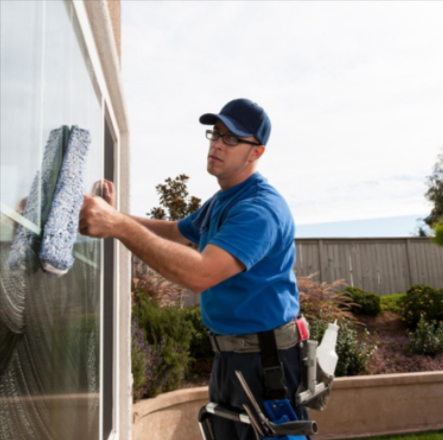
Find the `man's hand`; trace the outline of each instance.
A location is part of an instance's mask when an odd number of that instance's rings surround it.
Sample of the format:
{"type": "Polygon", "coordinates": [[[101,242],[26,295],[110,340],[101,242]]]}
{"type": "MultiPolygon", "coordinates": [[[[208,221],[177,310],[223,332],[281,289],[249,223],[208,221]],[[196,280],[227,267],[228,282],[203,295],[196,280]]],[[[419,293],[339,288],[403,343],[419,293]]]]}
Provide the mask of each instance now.
{"type": "Polygon", "coordinates": [[[86,194],[84,197],[84,202],[80,213],[79,232],[83,235],[99,238],[115,237],[118,233],[119,228],[125,216],[117,211],[106,201],[99,197],[86,194]]]}
{"type": "Polygon", "coordinates": [[[104,178],[103,183],[103,198],[111,207],[116,208],[116,195],[115,188],[112,182],[104,178]]]}
{"type": "Polygon", "coordinates": [[[106,179],[101,180],[97,181],[93,184],[92,194],[100,196],[110,205],[114,208],[116,208],[116,193],[115,188],[112,182],[106,179]]]}

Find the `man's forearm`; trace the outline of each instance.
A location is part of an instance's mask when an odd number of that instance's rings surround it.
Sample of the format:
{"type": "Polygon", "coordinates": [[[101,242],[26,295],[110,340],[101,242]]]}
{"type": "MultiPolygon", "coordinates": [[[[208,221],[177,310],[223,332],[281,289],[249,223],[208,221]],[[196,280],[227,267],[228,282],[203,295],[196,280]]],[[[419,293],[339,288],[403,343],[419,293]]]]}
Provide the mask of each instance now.
{"type": "Polygon", "coordinates": [[[152,230],[150,226],[154,220],[149,220],[145,223],[138,222],[136,219],[128,215],[123,215],[114,235],[118,239],[133,253],[166,278],[183,286],[199,294],[203,289],[200,281],[205,277],[202,271],[203,259],[201,254],[195,250],[182,244],[176,243],[161,237],[161,230],[162,226],[160,222],[160,234],[155,232],[156,224],[152,230]]]}
{"type": "Polygon", "coordinates": [[[144,227],[155,233],[158,236],[178,243],[185,244],[189,243],[189,240],[182,236],[179,231],[177,226],[178,222],[172,221],[162,220],[148,219],[140,217],[128,215],[131,218],[144,227]]]}
{"type": "MultiPolygon", "coordinates": [[[[200,293],[245,270],[245,265],[239,260],[228,252],[217,246],[208,244],[201,253],[180,243],[187,242],[178,229],[177,222],[159,222],[160,228],[165,227],[170,223],[172,229],[166,235],[170,238],[171,234],[176,240],[165,239],[155,233],[150,231],[149,226],[158,223],[149,220],[139,222],[131,216],[118,212],[104,200],[98,197],[85,194],[79,218],[79,230],[81,234],[93,237],[101,238],[114,237],[119,240],[132,252],[154,269],[168,279],[190,289],[196,293],[200,293]]],[[[157,232],[162,235],[162,231],[157,228],[157,232]]]]}

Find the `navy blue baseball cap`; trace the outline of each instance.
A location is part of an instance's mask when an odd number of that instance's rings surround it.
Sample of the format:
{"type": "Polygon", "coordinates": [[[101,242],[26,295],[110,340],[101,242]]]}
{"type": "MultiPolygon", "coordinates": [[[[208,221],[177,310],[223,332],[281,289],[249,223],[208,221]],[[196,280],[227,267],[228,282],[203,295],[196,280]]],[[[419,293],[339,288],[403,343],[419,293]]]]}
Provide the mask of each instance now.
{"type": "Polygon", "coordinates": [[[231,132],[236,135],[242,137],[247,137],[254,136],[262,145],[266,145],[270,135],[271,127],[270,119],[262,107],[248,99],[241,98],[233,100],[226,104],[221,110],[219,114],[208,113],[201,116],[199,122],[205,125],[214,125],[218,119],[224,123],[231,132]]]}

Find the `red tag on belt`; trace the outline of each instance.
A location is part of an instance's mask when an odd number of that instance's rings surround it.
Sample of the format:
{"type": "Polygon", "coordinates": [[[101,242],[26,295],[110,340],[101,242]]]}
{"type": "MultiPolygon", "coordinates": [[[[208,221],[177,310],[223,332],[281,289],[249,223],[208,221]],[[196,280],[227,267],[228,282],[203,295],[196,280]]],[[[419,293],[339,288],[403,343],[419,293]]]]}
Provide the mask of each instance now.
{"type": "Polygon", "coordinates": [[[299,336],[300,341],[303,341],[308,339],[309,337],[304,320],[301,318],[295,320],[299,336]]]}

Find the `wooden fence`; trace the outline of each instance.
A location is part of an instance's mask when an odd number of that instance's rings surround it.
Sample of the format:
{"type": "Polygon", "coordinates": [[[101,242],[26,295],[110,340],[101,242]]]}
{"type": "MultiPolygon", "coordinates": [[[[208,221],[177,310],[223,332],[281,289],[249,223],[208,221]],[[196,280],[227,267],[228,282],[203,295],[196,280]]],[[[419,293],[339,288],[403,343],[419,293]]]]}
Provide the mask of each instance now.
{"type": "Polygon", "coordinates": [[[305,276],[318,272],[318,279],[327,282],[332,282],[339,279],[345,279],[347,284],[382,295],[405,292],[410,285],[418,283],[428,284],[436,288],[443,288],[443,248],[435,246],[428,238],[405,237],[407,238],[378,238],[296,239],[296,246],[297,257],[295,267],[295,271],[298,276],[305,276]]]}
{"type": "MultiPolygon", "coordinates": [[[[296,247],[297,257],[294,269],[297,276],[305,276],[317,274],[314,279],[329,283],[343,278],[347,284],[381,295],[405,292],[410,285],[418,283],[428,284],[436,288],[443,289],[443,248],[433,245],[428,238],[406,237],[404,238],[327,238],[310,239],[306,238],[296,239],[296,247]]],[[[137,272],[148,272],[148,267],[138,259],[133,257],[133,275],[137,272]]],[[[199,296],[188,291],[184,300],[185,306],[199,303],[199,296]]]]}

